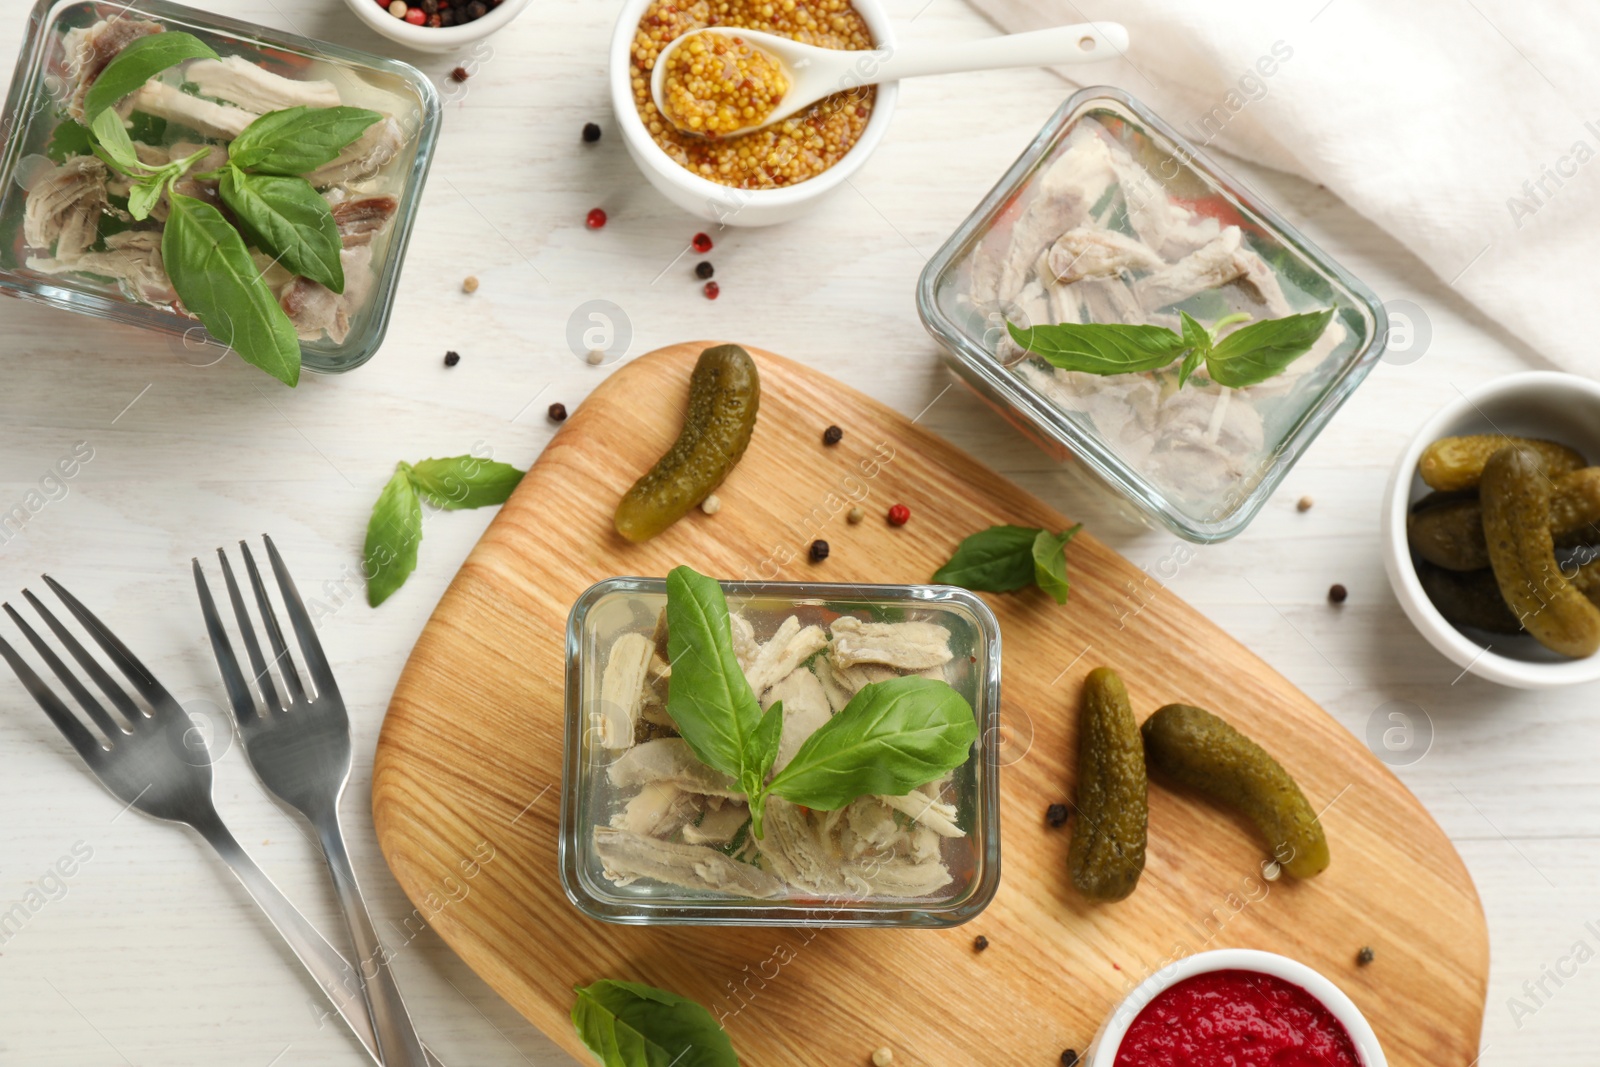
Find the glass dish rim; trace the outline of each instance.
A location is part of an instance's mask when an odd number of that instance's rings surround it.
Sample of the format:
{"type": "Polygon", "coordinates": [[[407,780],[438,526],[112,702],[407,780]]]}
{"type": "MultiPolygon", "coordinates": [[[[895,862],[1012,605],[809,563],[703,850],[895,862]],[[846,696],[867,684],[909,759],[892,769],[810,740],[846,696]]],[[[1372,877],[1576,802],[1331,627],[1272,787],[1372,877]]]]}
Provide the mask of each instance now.
{"type": "Polygon", "coordinates": [[[1373,291],[1214,160],[1129,92],[1110,86],[1088,86],[1070,95],[927,263],[918,280],[916,299],[919,316],[956,372],[990,402],[981,385],[1003,399],[1037,433],[1089,466],[1098,477],[1159,523],[1188,541],[1201,544],[1221,542],[1239,534],[1256,516],[1295,463],[1378,362],[1387,348],[1388,323],[1384,306],[1373,291]],[[1182,152],[1188,166],[1212,181],[1237,206],[1260,219],[1284,245],[1289,246],[1348,291],[1372,322],[1364,347],[1346,359],[1344,368],[1322,391],[1284,439],[1258,484],[1215,522],[1200,522],[1170,504],[1166,495],[1104,445],[1098,436],[1062,417],[1056,408],[1013,376],[997,373],[992,361],[942,309],[937,298],[938,282],[992,227],[996,217],[1037,164],[1096,101],[1115,103],[1182,152]]]}
{"type": "MultiPolygon", "coordinates": [[[[415,93],[422,115],[416,135],[417,151],[406,178],[409,201],[396,216],[385,268],[374,280],[375,305],[368,340],[355,357],[334,362],[302,345],[302,368],[313,374],[342,374],[363,366],[377,354],[386,338],[398,294],[398,286],[440,132],[442,103],[435,85],[420,69],[405,61],[264,26],[168,0],[141,0],[133,13],[164,22],[185,22],[215,32],[352,67],[372,69],[398,78],[415,93]]],[[[210,336],[198,321],[165,309],[80,291],[13,269],[0,267],[0,293],[60,310],[184,339],[184,343],[211,346],[225,353],[228,347],[210,336]]],[[[119,6],[109,0],[37,0],[30,9],[0,124],[0,189],[9,184],[21,157],[20,119],[27,103],[39,90],[37,83],[45,68],[46,27],[54,23],[57,9],[82,2],[119,6]]]]}
{"type": "Polygon", "coordinates": [[[984,835],[981,876],[961,900],[934,906],[896,904],[847,910],[790,903],[678,901],[658,905],[609,903],[585,892],[578,868],[576,783],[579,779],[581,712],[578,699],[582,631],[589,612],[604,597],[616,592],[665,594],[665,578],[618,576],[600,580],[580,594],[569,613],[564,645],[563,767],[558,838],[558,865],[562,886],[569,901],[588,917],[612,924],[765,927],[854,927],[947,928],[963,924],[979,915],[993,900],[1001,881],[1001,844],[998,735],[1001,700],[1001,631],[992,609],[978,595],[958,586],[815,582],[719,581],[726,595],[781,596],[795,600],[868,599],[960,605],[971,615],[988,648],[988,661],[977,680],[984,703],[980,728],[982,780],[977,791],[980,827],[984,835]]]}

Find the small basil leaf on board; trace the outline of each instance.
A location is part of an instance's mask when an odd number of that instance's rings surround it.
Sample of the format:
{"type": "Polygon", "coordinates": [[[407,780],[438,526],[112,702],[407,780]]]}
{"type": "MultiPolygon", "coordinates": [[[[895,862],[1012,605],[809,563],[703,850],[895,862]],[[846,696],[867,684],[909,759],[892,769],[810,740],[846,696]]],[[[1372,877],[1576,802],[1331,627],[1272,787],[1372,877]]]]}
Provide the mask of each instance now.
{"type": "Polygon", "coordinates": [[[1160,326],[1117,324],[1070,324],[1040,325],[1022,329],[1008,322],[1007,327],[1013,340],[1029,352],[1062,369],[1105,375],[1149,371],[1165,367],[1179,357],[1185,347],[1184,339],[1172,331],[1160,326]]]}
{"type": "Polygon", "coordinates": [[[197,316],[214,338],[234,349],[243,359],[293,387],[298,381],[301,365],[300,343],[293,325],[258,272],[241,236],[214,205],[175,193],[169,197],[170,209],[162,237],[162,261],[185,307],[197,316]]]}
{"type": "Polygon", "coordinates": [[[222,174],[219,189],[221,197],[259,248],[280,262],[290,272],[319,283],[336,293],[344,292],[345,281],[341,261],[342,239],[328,203],[304,178],[244,173],[235,165],[228,166],[222,174]]]}
{"type": "Polygon", "coordinates": [[[469,509],[503,504],[522,479],[524,472],[510,465],[469,455],[459,457],[423,460],[412,467],[414,483],[435,507],[450,510],[469,509]]]}
{"type": "Polygon", "coordinates": [[[364,550],[363,569],[367,575],[368,600],[371,607],[377,607],[401,587],[417,566],[418,548],[422,535],[422,512],[420,499],[411,479],[408,465],[401,463],[378,498],[369,521],[364,550]]]}
{"type": "Polygon", "coordinates": [[[869,684],[803,743],[788,765],[771,780],[766,791],[800,805],[822,810],[835,810],[864,795],[903,795],[965,763],[978,733],[972,706],[946,682],[912,675],[869,684]]]}
{"type": "Polygon", "coordinates": [[[1182,323],[1182,337],[1185,344],[1190,346],[1180,367],[1178,382],[1180,389],[1204,360],[1211,347],[1211,336],[1208,330],[1196,320],[1186,311],[1180,311],[1182,323]]]}
{"type": "Polygon", "coordinates": [[[114,109],[106,108],[94,118],[90,128],[97,148],[96,155],[115,169],[125,174],[149,170],[139,160],[135,147],[121,118],[114,109]]]}
{"type": "Polygon", "coordinates": [[[739,1059],[727,1034],[708,1010],[695,1001],[641,983],[603,980],[586,987],[575,987],[577,998],[571,1017],[579,1037],[604,1067],[738,1067],[739,1059]]]}
{"type": "Polygon", "coordinates": [[[1083,527],[1080,523],[1059,534],[1052,534],[1046,530],[1039,530],[1032,545],[1032,556],[1034,567],[1034,579],[1037,585],[1056,600],[1057,604],[1065,604],[1070,594],[1070,586],[1066,571],[1065,546],[1083,527]]]}
{"type": "Polygon", "coordinates": [[[1280,373],[1309,350],[1325,331],[1335,311],[1330,308],[1319,312],[1302,313],[1278,319],[1265,320],[1241,328],[1216,342],[1206,360],[1208,374],[1213,381],[1230,388],[1241,388],[1260,383],[1280,373]]]}
{"type": "MultiPolygon", "coordinates": [[[[734,654],[726,596],[717,582],[684,565],[670,571],[667,578],[668,659],[672,666],[672,684],[669,690],[668,711],[690,749],[703,763],[734,778],[753,801],[761,786],[754,741],[763,721],[760,706],[734,654]]],[[[752,816],[759,837],[759,812],[752,806],[752,816]]]]}
{"type": "Polygon", "coordinates": [[[961,542],[950,560],[936,571],[931,582],[960,586],[974,591],[1006,592],[1022,588],[1034,581],[1033,545],[1038,529],[1007,525],[997,525],[969,536],[961,542]]]}
{"type": "Polygon", "coordinates": [[[266,114],[252,122],[229,145],[229,158],[236,166],[266,174],[296,176],[308,173],[337,158],[341,151],[384,116],[375,111],[344,106],[324,108],[300,106],[266,114]]]}
{"type": "Polygon", "coordinates": [[[193,35],[176,30],[144,36],[127,45],[105,68],[94,81],[84,100],[84,115],[91,119],[141,87],[151,78],[180,63],[197,58],[219,58],[213,50],[193,35]]]}

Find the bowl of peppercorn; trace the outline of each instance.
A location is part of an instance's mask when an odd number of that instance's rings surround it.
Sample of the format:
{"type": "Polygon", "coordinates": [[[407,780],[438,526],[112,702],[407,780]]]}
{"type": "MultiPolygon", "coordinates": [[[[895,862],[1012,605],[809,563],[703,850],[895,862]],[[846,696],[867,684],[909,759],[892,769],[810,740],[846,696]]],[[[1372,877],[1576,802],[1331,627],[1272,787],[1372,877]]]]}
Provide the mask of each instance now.
{"type": "Polygon", "coordinates": [[[375,32],[411,49],[422,52],[445,53],[457,51],[492,34],[513,20],[528,6],[529,0],[346,0],[346,4],[359,19],[375,32]]]}

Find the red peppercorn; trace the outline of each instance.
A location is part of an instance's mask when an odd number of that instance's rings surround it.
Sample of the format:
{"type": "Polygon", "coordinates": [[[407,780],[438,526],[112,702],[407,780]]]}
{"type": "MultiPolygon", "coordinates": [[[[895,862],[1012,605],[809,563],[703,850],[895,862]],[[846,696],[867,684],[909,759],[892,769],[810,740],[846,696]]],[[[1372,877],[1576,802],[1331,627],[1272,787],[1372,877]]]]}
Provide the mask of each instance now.
{"type": "Polygon", "coordinates": [[[702,254],[708,252],[712,249],[713,245],[712,239],[706,234],[702,232],[696,233],[692,239],[692,246],[695,251],[702,254]]]}
{"type": "Polygon", "coordinates": [[[888,523],[893,526],[904,526],[909,519],[910,515],[909,508],[903,504],[896,504],[890,507],[887,516],[888,523]]]}
{"type": "Polygon", "coordinates": [[[607,221],[607,216],[604,210],[600,208],[594,208],[588,214],[586,218],[586,225],[592,229],[598,229],[604,227],[607,221]]]}
{"type": "Polygon", "coordinates": [[[720,294],[720,285],[715,281],[708,281],[703,288],[704,295],[708,299],[713,300],[717,299],[720,294]]]}
{"type": "Polygon", "coordinates": [[[419,7],[410,7],[404,17],[404,21],[413,25],[423,25],[427,19],[426,13],[419,7]]]}

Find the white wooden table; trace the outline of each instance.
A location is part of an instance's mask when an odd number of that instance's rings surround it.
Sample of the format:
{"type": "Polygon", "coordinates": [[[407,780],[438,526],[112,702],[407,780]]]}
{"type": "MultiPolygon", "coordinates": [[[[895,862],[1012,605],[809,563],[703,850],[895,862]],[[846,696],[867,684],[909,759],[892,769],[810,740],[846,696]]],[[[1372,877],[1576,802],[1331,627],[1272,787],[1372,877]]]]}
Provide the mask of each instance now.
{"type": "MultiPolygon", "coordinates": [[[[749,341],[811,364],[923,421],[1153,569],[1176,546],[1033,448],[947,377],[913,309],[919,269],[1068,93],[1051,73],[1019,70],[907,84],[889,140],[847,189],[802,224],[717,235],[718,302],[702,299],[686,241],[700,227],[645,186],[611,127],[603,59],[614,5],[582,0],[541,0],[500,37],[449,106],[386,347],[365,370],[287,390],[233,360],[203,370],[184,364],[160,338],[13,301],[0,306],[6,377],[0,389],[0,512],[25,499],[60,457],[87,441],[94,458],[0,550],[0,593],[10,597],[44,571],[60,577],[124,634],[177,696],[221,726],[220,695],[188,576],[189,558],[264,530],[275,535],[307,593],[333,612],[321,630],[354,716],[358,763],[346,803],[356,860],[420,1029],[448,1064],[484,1067],[571,1062],[480,982],[431,931],[406,941],[397,921],[412,910],[384,868],[367,817],[371,752],[390,691],[427,614],[491,515],[451,513],[428,523],[419,573],[380,611],[367,608],[355,575],[369,509],[396,462],[489,447],[496,458],[526,466],[550,440],[549,402],[575,407],[607,372],[575,358],[565,339],[569,315],[588,299],[614,300],[631,321],[633,356],[668,342],[709,336],[749,341]],[[601,144],[579,142],[585,121],[607,127],[601,144]],[[611,217],[598,233],[583,224],[595,205],[611,217]],[[483,280],[475,296],[460,292],[467,274],[483,280]]],[[[1591,1065],[1599,1039],[1600,917],[1592,890],[1600,879],[1600,724],[1594,687],[1553,694],[1517,693],[1465,678],[1412,631],[1388,589],[1378,552],[1378,507],[1390,463],[1416,425],[1458,390],[1542,362],[1504,337],[1388,237],[1320,189],[1280,175],[1242,168],[1296,222],[1383,295],[1424,308],[1433,340],[1419,360],[1381,365],[1304,458],[1262,516],[1236,541],[1202,550],[1169,584],[1362,734],[1390,701],[1407,702],[1432,722],[1431,750],[1398,772],[1444,825],[1476,877],[1492,929],[1493,963],[1482,1064],[1591,1065]],[[1351,590],[1341,609],[1325,601],[1333,581],[1351,590]]],[[[46,902],[0,944],[0,1065],[312,1066],[367,1062],[341,1027],[320,1024],[316,994],[237,884],[188,834],[118,810],[10,677],[0,679],[0,912],[37,889],[46,902]],[[45,872],[73,852],[90,857],[60,882],[45,872]]],[[[295,901],[344,943],[317,855],[292,821],[265,798],[237,750],[218,763],[218,803],[244,843],[295,901]]],[[[383,49],[336,0],[211,0],[226,14],[334,41],[383,49]]],[[[962,0],[889,0],[909,41],[993,32],[962,0]]],[[[0,57],[16,52],[23,14],[15,4],[0,22],[0,57]]],[[[444,88],[453,59],[412,57],[444,88]]]]}

